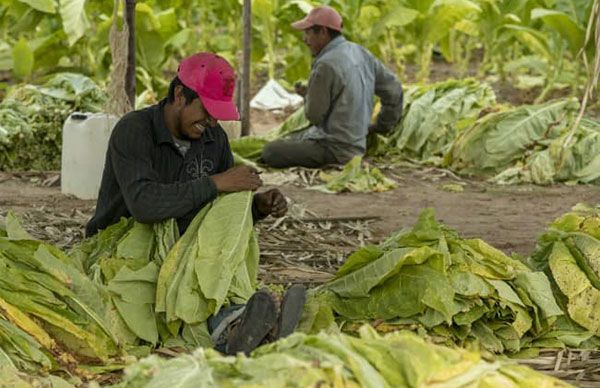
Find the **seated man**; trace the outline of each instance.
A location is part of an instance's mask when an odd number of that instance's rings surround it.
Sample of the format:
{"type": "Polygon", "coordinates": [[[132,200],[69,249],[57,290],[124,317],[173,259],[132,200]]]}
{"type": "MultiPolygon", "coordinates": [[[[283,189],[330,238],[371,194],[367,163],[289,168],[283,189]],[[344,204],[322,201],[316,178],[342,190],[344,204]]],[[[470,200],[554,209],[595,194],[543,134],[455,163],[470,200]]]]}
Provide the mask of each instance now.
{"type": "MultiPolygon", "coordinates": [[[[155,223],[171,218],[176,218],[182,234],[197,212],[220,193],[256,190],[263,184],[255,169],[244,166],[233,167],[233,158],[227,136],[216,120],[239,120],[236,106],[232,101],[235,82],[235,72],[225,59],[210,53],[200,53],[185,59],[181,62],[177,76],[171,82],[167,98],[152,106],[126,114],[117,122],[110,139],[95,214],[86,226],[86,235],[90,236],[125,217],[132,217],[141,223],[155,223]]],[[[271,214],[279,218],[287,212],[286,200],[278,189],[262,193],[255,194],[253,212],[256,220],[271,214]]]]}
{"type": "Polygon", "coordinates": [[[262,155],[262,162],[272,167],[281,168],[295,166],[314,168],[328,164],[344,164],[357,155],[363,155],[366,150],[366,139],[369,132],[385,132],[393,128],[399,121],[402,111],[403,94],[401,85],[395,75],[367,50],[358,44],[346,40],[341,33],[342,29],[342,18],[333,8],[326,6],[314,8],[305,18],[292,24],[295,29],[303,30],[305,43],[309,46],[314,59],[306,92],[304,107],[306,117],[312,125],[307,129],[293,134],[288,138],[277,140],[266,145],[262,155]],[[370,126],[374,94],[380,97],[382,107],[375,124],[370,126]]]}
{"type": "MultiPolygon", "coordinates": [[[[263,184],[256,170],[245,166],[235,167],[227,136],[216,120],[239,120],[239,115],[233,100],[235,72],[226,60],[212,53],[199,53],[184,59],[180,64],[177,75],[171,82],[167,98],[152,106],[126,114],[117,122],[110,139],[95,214],[86,227],[86,235],[90,236],[125,217],[132,217],[140,223],[155,223],[172,218],[176,219],[182,235],[198,211],[216,198],[217,194],[258,189],[263,184]]],[[[273,300],[260,293],[246,308],[236,332],[240,336],[255,334],[251,341],[235,341],[231,348],[237,351],[249,352],[263,340],[267,333],[257,339],[257,335],[276,326],[272,318],[277,310],[273,300]],[[263,322],[262,330],[256,334],[256,321],[263,322]]],[[[278,189],[254,194],[252,213],[255,221],[270,215],[281,218],[287,211],[286,199],[278,189]]],[[[303,303],[303,292],[300,298],[293,298],[303,303]]],[[[300,318],[297,311],[293,320],[300,318]]]]}

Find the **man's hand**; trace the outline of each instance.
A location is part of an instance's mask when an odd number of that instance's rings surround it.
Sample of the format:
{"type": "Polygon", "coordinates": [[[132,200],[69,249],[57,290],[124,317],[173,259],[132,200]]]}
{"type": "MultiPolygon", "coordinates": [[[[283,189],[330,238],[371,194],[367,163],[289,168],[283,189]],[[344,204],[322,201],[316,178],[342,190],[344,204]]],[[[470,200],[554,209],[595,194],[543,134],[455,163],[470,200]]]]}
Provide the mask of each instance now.
{"type": "Polygon", "coordinates": [[[303,97],[305,97],[305,96],[307,92],[307,87],[306,85],[299,82],[294,83],[294,87],[295,93],[303,97]]]}
{"type": "Polygon", "coordinates": [[[262,185],[262,181],[260,178],[257,170],[248,166],[236,166],[222,173],[211,176],[217,188],[218,192],[236,192],[249,190],[254,191],[258,189],[262,185]]]}
{"type": "Polygon", "coordinates": [[[287,206],[287,202],[283,194],[277,189],[272,189],[262,193],[258,193],[254,195],[254,202],[258,211],[264,216],[272,215],[274,217],[278,218],[284,216],[288,210],[287,206]]]}

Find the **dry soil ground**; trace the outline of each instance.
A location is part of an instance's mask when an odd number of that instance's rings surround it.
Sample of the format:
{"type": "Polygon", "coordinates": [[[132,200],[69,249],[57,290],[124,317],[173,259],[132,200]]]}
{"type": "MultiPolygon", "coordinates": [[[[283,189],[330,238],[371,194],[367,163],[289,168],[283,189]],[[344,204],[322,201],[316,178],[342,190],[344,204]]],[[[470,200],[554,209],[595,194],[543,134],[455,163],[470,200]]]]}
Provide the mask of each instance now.
{"type": "MultiPolygon", "coordinates": [[[[439,219],[465,236],[481,238],[509,254],[513,252],[523,255],[531,253],[537,237],[552,220],[580,202],[600,204],[600,187],[583,185],[572,186],[560,185],[542,187],[533,185],[499,186],[476,181],[458,180],[442,170],[422,169],[397,169],[386,171],[387,175],[398,182],[398,188],[388,192],[363,194],[357,193],[327,194],[305,188],[291,182],[278,186],[293,203],[301,205],[322,217],[373,217],[377,219],[369,225],[375,240],[381,239],[400,228],[412,225],[421,211],[428,207],[434,208],[439,219]],[[463,192],[453,192],[442,189],[447,183],[459,183],[465,188],[463,192]]],[[[66,226],[60,232],[70,233],[72,238],[78,239],[82,232],[72,226],[82,226],[93,209],[94,201],[85,201],[61,194],[58,186],[42,186],[44,176],[19,176],[5,174],[0,176],[0,214],[12,209],[16,214],[24,214],[29,227],[41,229],[61,223],[52,221],[59,217],[66,226]]]]}

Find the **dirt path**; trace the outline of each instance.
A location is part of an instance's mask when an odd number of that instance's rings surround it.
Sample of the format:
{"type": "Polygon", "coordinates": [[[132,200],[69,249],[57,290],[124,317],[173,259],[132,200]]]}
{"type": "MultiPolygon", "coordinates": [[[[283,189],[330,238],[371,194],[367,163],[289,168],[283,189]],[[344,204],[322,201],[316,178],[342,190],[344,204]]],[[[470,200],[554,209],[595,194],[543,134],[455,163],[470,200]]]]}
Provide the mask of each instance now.
{"type": "Polygon", "coordinates": [[[372,224],[373,237],[380,240],[399,228],[412,226],[418,215],[424,208],[431,207],[435,209],[438,219],[460,232],[464,237],[479,237],[508,254],[515,252],[524,256],[532,252],[537,237],[553,219],[566,212],[579,202],[594,204],[600,203],[600,186],[571,186],[559,185],[544,187],[531,185],[513,186],[499,186],[473,181],[462,181],[464,192],[452,192],[444,190],[442,186],[458,182],[446,177],[436,178],[433,171],[404,171],[393,172],[400,187],[389,192],[361,194],[357,193],[345,193],[334,195],[326,194],[289,185],[282,187],[286,194],[295,202],[302,203],[308,208],[323,216],[331,217],[352,216],[375,216],[381,219],[372,224]]]}
{"type": "MultiPolygon", "coordinates": [[[[498,186],[475,181],[458,181],[439,170],[419,170],[398,169],[385,172],[398,182],[398,189],[383,193],[345,193],[334,195],[323,193],[298,186],[297,182],[284,184],[279,187],[293,202],[323,217],[373,216],[379,219],[369,224],[375,240],[383,239],[396,229],[412,226],[421,210],[427,207],[434,208],[439,219],[466,237],[479,237],[508,254],[515,252],[524,256],[532,252],[537,237],[551,221],[579,202],[594,204],[600,203],[600,186],[571,186],[559,185],[544,187],[530,185],[512,186],[498,186]],[[458,183],[464,187],[464,192],[454,192],[443,190],[444,185],[458,183]]],[[[61,233],[60,222],[52,221],[57,217],[70,224],[72,234],[81,232],[72,225],[83,225],[93,210],[94,201],[85,201],[61,194],[59,187],[45,187],[40,185],[44,178],[16,178],[9,175],[0,176],[0,215],[10,210],[25,216],[30,223],[38,223],[37,228],[56,227],[55,233],[61,233]]]]}

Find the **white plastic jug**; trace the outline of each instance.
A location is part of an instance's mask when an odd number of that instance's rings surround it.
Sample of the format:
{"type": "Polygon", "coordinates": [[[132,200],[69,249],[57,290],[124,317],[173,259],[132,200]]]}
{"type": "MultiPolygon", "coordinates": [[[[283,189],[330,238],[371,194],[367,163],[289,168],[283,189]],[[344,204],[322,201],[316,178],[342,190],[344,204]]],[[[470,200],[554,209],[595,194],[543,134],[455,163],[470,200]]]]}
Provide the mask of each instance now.
{"type": "Polygon", "coordinates": [[[96,199],[98,195],[108,142],[113,128],[119,118],[105,113],[83,113],[75,112],[69,116],[64,125],[61,166],[61,190],[63,194],[70,194],[82,199],[96,199]]]}

